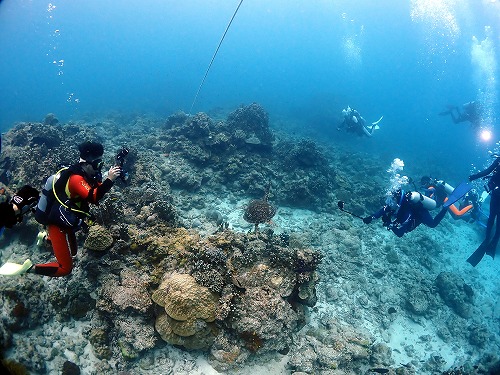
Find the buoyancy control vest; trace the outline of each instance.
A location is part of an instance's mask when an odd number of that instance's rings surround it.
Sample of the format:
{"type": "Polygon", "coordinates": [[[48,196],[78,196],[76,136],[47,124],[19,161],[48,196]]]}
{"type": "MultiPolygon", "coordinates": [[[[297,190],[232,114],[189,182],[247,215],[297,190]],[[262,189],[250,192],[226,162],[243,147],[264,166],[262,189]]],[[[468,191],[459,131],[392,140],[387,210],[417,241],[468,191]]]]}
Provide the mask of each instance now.
{"type": "Polygon", "coordinates": [[[79,200],[83,206],[78,208],[77,204],[77,200],[70,198],[66,189],[70,176],[76,174],[83,175],[83,171],[77,166],[71,166],[62,168],[52,176],[48,177],[45,184],[38,204],[35,213],[35,219],[40,223],[44,225],[52,224],[71,229],[78,230],[82,226],[84,217],[90,217],[87,203],[79,200]]]}

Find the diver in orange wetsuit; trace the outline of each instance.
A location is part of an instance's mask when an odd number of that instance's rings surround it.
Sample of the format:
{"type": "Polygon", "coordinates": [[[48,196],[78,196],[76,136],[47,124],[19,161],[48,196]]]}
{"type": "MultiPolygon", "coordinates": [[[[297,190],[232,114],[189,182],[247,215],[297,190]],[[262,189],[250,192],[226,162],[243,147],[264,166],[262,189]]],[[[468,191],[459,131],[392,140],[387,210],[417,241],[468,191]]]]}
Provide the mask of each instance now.
{"type": "Polygon", "coordinates": [[[84,219],[89,216],[89,203],[97,204],[110,189],[121,173],[121,167],[113,166],[109,169],[107,177],[102,183],[101,171],[103,164],[102,157],[104,149],[101,143],[87,141],[79,145],[80,157],[80,162],[59,171],[56,175],[49,177],[43,190],[42,195],[35,214],[36,219],[43,224],[48,225],[48,237],[51,241],[56,261],[45,264],[36,264],[31,271],[41,275],[56,277],[65,276],[71,273],[73,266],[72,256],[76,256],[77,250],[76,232],[84,225],[84,219]]]}
{"type": "MultiPolygon", "coordinates": [[[[423,176],[420,181],[421,185],[424,190],[424,195],[436,201],[436,207],[439,207],[448,200],[448,196],[453,192],[454,188],[445,182],[443,181],[434,179],[428,176],[423,176]]],[[[477,210],[478,206],[473,204],[472,200],[468,199],[468,203],[457,208],[455,204],[450,205],[449,209],[454,219],[466,218],[469,219],[471,214],[477,210]]],[[[469,199],[472,196],[468,194],[469,199]]]]}

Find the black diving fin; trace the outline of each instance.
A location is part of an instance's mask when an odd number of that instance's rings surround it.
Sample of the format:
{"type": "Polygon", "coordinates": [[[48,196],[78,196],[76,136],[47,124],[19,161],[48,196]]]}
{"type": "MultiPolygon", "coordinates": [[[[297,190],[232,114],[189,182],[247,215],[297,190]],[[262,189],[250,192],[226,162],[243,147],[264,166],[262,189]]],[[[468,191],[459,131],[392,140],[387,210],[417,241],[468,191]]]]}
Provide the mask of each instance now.
{"type": "Polygon", "coordinates": [[[483,243],[474,251],[476,252],[472,253],[467,260],[468,264],[469,263],[474,267],[480,262],[486,253],[487,245],[483,243]]]}

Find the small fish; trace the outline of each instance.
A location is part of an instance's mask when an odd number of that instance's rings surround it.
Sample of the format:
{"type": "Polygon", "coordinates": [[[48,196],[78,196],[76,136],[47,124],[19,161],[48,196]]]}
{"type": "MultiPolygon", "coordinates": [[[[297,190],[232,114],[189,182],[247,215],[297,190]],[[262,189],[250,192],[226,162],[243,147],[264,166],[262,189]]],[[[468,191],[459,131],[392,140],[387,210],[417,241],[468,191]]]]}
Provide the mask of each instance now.
{"type": "Polygon", "coordinates": [[[389,369],[383,368],[371,368],[370,371],[373,372],[384,374],[389,372],[389,369]]]}

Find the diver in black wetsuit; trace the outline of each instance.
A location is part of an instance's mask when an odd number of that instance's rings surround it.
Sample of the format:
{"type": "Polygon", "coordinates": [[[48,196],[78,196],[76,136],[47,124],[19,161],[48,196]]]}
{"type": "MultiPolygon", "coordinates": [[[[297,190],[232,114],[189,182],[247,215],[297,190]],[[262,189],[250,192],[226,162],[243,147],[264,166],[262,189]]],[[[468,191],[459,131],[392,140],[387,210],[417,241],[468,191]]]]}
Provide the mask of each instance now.
{"type": "Polygon", "coordinates": [[[343,119],[342,124],[341,122],[337,128],[338,131],[345,127],[348,132],[354,133],[360,136],[372,137],[374,130],[380,129],[378,123],[382,120],[383,116],[377,121],[372,123],[371,126],[367,125],[366,121],[360,114],[357,110],[353,109],[349,106],[342,111],[343,119]]]}
{"type": "Polygon", "coordinates": [[[399,237],[414,230],[422,223],[431,228],[435,228],[445,216],[448,208],[442,208],[440,212],[433,218],[426,206],[430,205],[435,208],[435,202],[429,198],[425,197],[421,194],[416,192],[408,192],[405,194],[404,190],[398,189],[391,194],[393,195],[386,200],[386,205],[374,214],[367,217],[363,218],[363,222],[367,224],[371,223],[373,219],[377,219],[382,217],[383,225],[399,237]]]}
{"type": "Polygon", "coordinates": [[[468,180],[472,181],[482,177],[490,176],[488,182],[485,186],[490,195],[490,211],[487,223],[485,238],[484,240],[478,248],[467,260],[474,267],[478,264],[485,254],[487,254],[494,258],[498,242],[500,238],[500,167],[500,155],[494,155],[495,159],[491,165],[485,170],[470,176],[468,180]],[[496,219],[496,228],[493,237],[490,239],[495,221],[496,219]]]}
{"type": "Polygon", "coordinates": [[[470,122],[474,128],[478,128],[480,125],[481,116],[480,115],[480,108],[479,104],[475,101],[471,101],[462,105],[462,111],[459,110],[459,107],[455,106],[449,106],[449,109],[438,114],[442,116],[450,114],[452,119],[455,124],[463,122],[470,122]]]}
{"type": "Polygon", "coordinates": [[[15,194],[9,202],[0,202],[0,231],[3,227],[12,228],[16,224],[22,221],[23,215],[35,207],[39,199],[39,192],[34,188],[28,185],[25,185],[15,194]]]}

